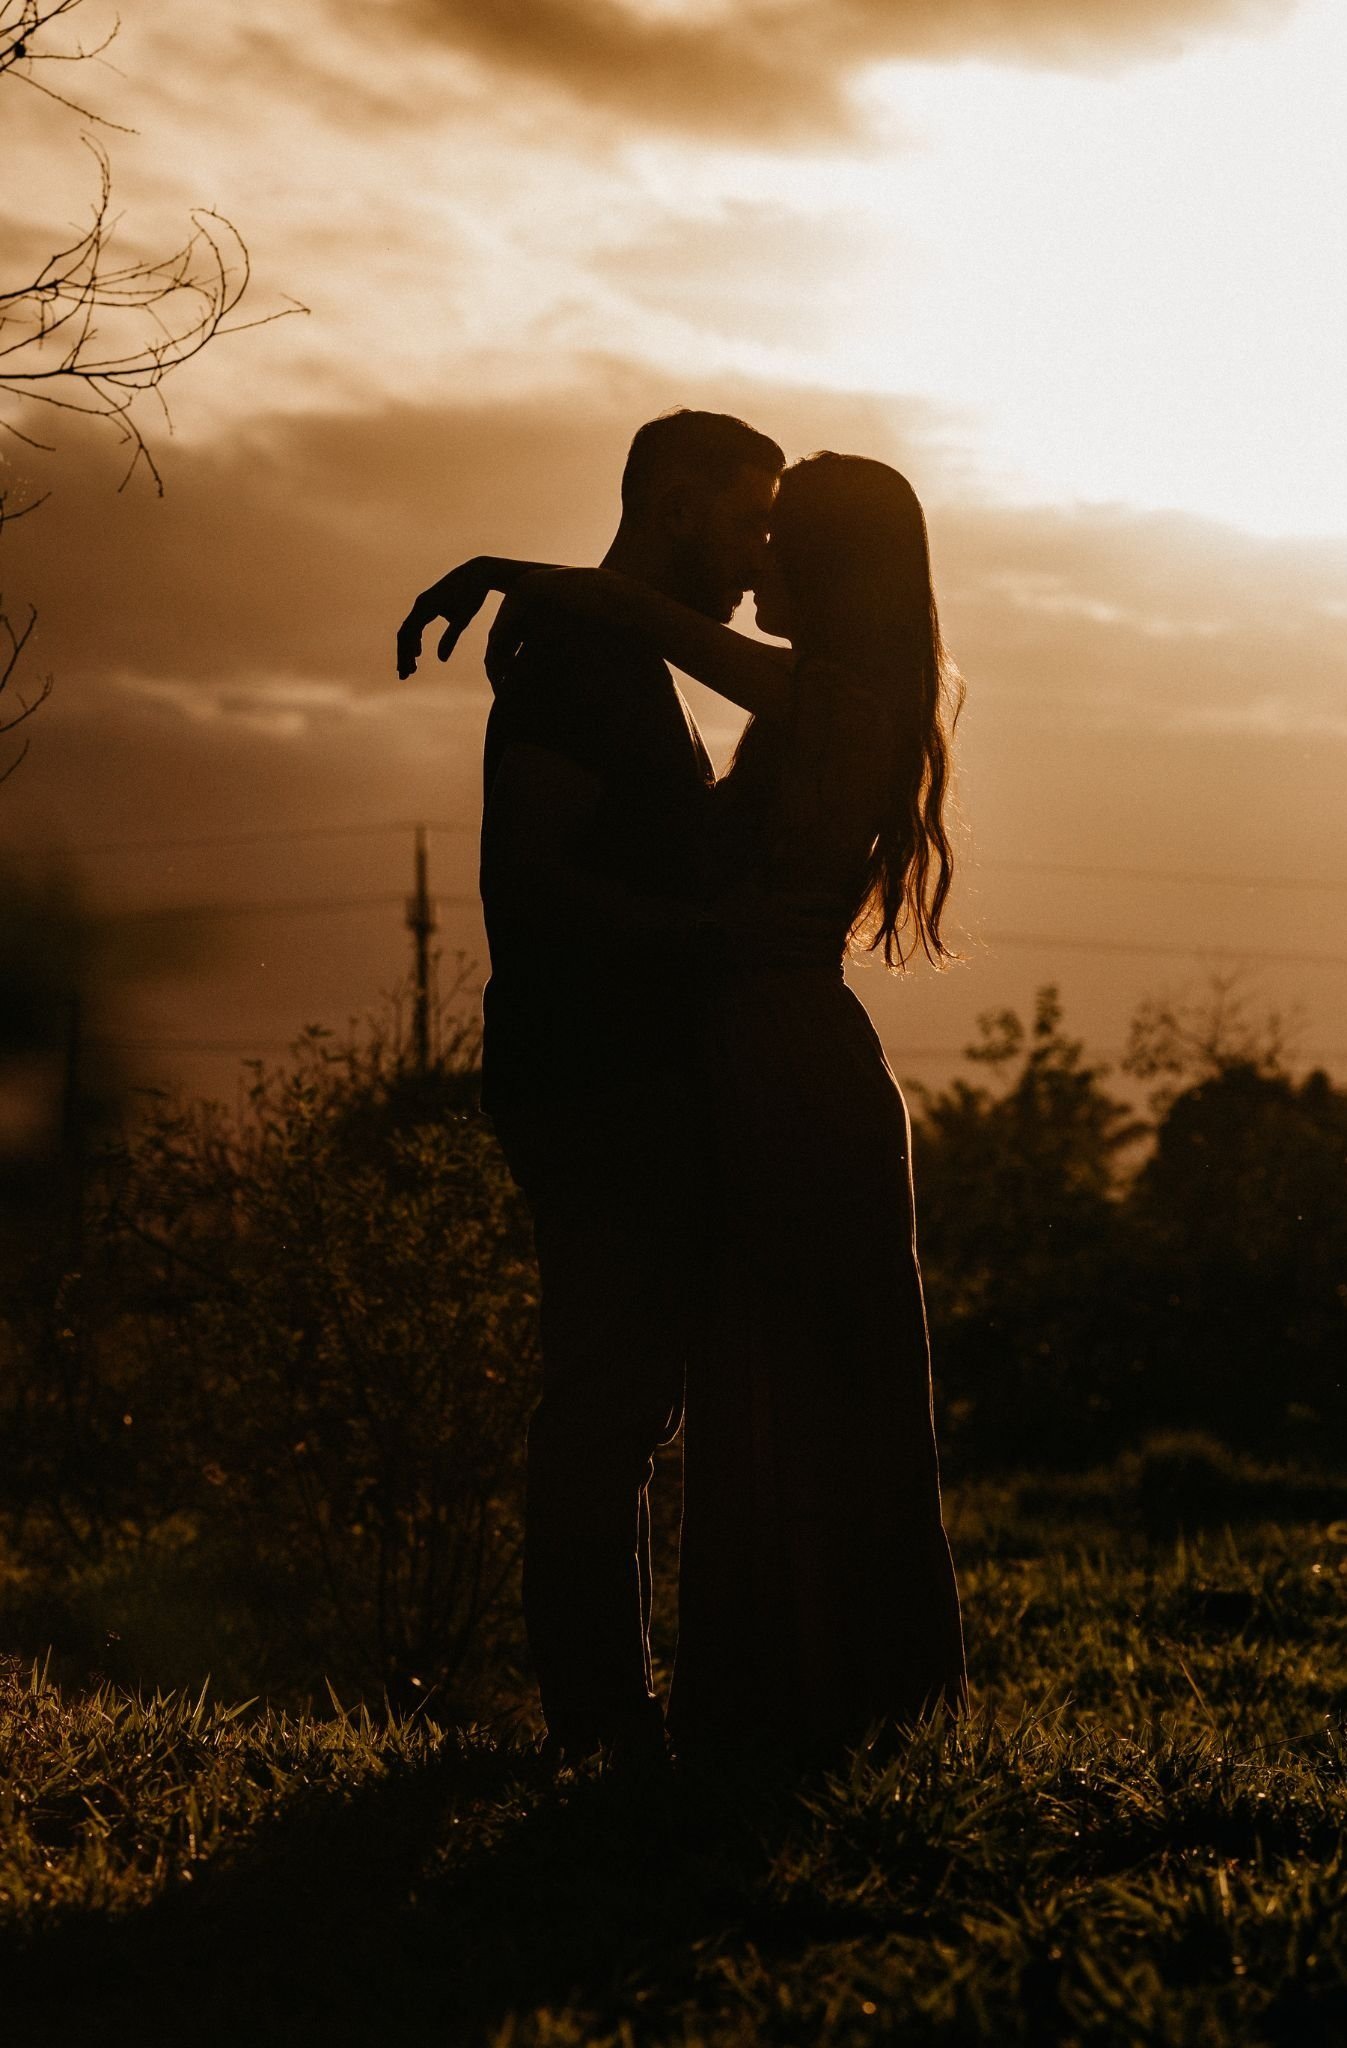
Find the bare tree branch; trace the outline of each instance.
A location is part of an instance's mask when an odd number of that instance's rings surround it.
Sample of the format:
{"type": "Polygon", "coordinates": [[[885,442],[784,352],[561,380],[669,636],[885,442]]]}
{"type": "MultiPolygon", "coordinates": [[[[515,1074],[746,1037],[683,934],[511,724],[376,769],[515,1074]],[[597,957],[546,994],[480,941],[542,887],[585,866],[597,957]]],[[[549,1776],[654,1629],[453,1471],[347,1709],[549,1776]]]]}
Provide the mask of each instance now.
{"type": "MultiPolygon", "coordinates": [[[[0,431],[35,451],[51,452],[48,444],[4,411],[39,406],[107,424],[130,453],[120,490],[142,464],[160,496],[164,481],[136,411],[142,400],[157,404],[171,433],[163,382],[220,336],[241,333],[306,309],[293,300],[253,319],[233,318],[252,282],[248,249],[234,224],[212,208],[193,212],[184,242],[162,257],[114,258],[111,165],[99,141],[81,136],[97,167],[97,187],[88,225],[15,284],[0,283],[0,431]]],[[[118,33],[119,20],[98,44],[49,47],[48,38],[84,0],[0,0],[0,84],[25,83],[96,126],[133,133],[45,83],[36,73],[37,66],[90,62],[102,56],[118,33]]],[[[0,694],[10,685],[34,621],[17,631],[0,602],[0,633],[10,646],[0,678],[0,694]]],[[[49,676],[27,700],[14,688],[17,715],[0,718],[0,737],[28,719],[51,691],[49,676]]],[[[0,490],[0,527],[37,509],[42,496],[17,505],[0,490]]]]}
{"type": "MultiPolygon", "coordinates": [[[[98,167],[98,188],[87,228],[22,282],[0,290],[0,395],[108,422],[131,452],[122,487],[142,462],[162,495],[162,478],[133,409],[137,399],[151,392],[161,398],[164,379],[198,355],[217,336],[247,331],[303,310],[295,301],[249,321],[232,319],[252,280],[247,248],[234,224],[213,209],[193,213],[187,240],[164,257],[115,263],[108,253],[116,222],[111,210],[111,168],[102,146],[83,137],[98,167]]],[[[12,421],[0,422],[29,441],[12,421]]]]}
{"type": "MultiPolygon", "coordinates": [[[[26,623],[16,632],[0,593],[0,633],[9,643],[7,655],[0,647],[0,700],[4,699],[13,684],[15,674],[36,621],[36,610],[31,608],[26,623]]],[[[8,735],[33,715],[51,692],[53,679],[49,674],[39,679],[36,694],[26,697],[14,686],[13,701],[19,707],[16,712],[10,713],[8,703],[0,701],[0,736],[8,735]]],[[[0,785],[13,773],[28,751],[29,739],[26,735],[18,755],[0,774],[0,785]]],[[[0,525],[3,525],[4,509],[0,503],[0,525]]]]}
{"type": "Polygon", "coordinates": [[[36,73],[36,66],[58,63],[84,63],[99,58],[114,41],[121,27],[118,16],[103,40],[89,47],[78,43],[70,50],[56,50],[38,47],[39,38],[54,24],[82,4],[82,0],[21,0],[0,0],[0,77],[8,76],[16,82],[26,84],[79,116],[99,126],[129,134],[135,131],[106,117],[48,85],[36,73]]]}

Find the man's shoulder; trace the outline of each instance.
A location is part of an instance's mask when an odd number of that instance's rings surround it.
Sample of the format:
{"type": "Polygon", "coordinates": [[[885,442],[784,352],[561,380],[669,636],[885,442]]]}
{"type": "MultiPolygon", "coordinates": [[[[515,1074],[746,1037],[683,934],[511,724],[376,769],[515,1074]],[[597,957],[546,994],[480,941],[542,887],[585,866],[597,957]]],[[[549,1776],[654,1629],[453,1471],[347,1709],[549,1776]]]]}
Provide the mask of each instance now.
{"type": "Polygon", "coordinates": [[[509,746],[532,745],[567,757],[605,778],[639,741],[651,721],[660,690],[673,688],[668,669],[647,647],[601,625],[577,618],[549,604],[545,616],[529,619],[527,636],[498,686],[486,736],[487,780],[509,746]]]}
{"type": "Polygon", "coordinates": [[[529,617],[522,643],[511,670],[511,678],[557,672],[583,683],[588,678],[600,684],[607,679],[635,681],[666,678],[669,672],[661,659],[643,640],[606,623],[584,618],[555,601],[540,595],[529,617]]]}
{"type": "Polygon", "coordinates": [[[673,687],[668,669],[649,648],[599,624],[577,618],[549,605],[546,616],[528,621],[528,634],[498,687],[489,727],[489,752],[513,742],[529,742],[589,761],[614,748],[624,748],[649,721],[661,693],[673,687]]]}

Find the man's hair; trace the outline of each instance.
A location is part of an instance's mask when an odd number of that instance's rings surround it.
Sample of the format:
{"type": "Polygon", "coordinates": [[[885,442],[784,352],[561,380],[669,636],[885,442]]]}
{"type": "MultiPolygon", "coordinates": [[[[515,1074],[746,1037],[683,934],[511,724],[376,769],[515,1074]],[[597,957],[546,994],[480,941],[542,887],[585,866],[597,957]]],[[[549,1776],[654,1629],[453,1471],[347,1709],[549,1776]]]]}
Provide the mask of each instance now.
{"type": "Polygon", "coordinates": [[[678,407],[641,426],[633,438],[622,477],[621,496],[624,513],[642,511],[650,504],[660,483],[673,474],[693,478],[711,497],[728,488],[740,470],[749,467],[776,476],[785,465],[784,453],[774,441],[734,416],[678,407]]]}

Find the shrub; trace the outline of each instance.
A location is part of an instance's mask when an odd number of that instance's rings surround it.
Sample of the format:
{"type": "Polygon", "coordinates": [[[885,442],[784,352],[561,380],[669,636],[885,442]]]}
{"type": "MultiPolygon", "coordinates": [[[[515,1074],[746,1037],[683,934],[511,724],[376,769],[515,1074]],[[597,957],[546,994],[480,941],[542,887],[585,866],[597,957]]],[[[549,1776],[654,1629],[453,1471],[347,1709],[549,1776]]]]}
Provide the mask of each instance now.
{"type": "Polygon", "coordinates": [[[91,1458],[71,1458],[67,1407],[47,1401],[48,1503],[56,1520],[45,1523],[30,1485],[23,1533],[66,1554],[73,1528],[86,1558],[134,1560],[173,1518],[189,1578],[213,1597],[244,1606],[256,1647],[255,1683],[314,1686],[325,1674],[405,1703],[440,1688],[442,1713],[480,1690],[482,1660],[508,1626],[519,1543],[524,1419],[534,1394],[536,1285],[527,1217],[484,1119],[473,1108],[472,1036],[464,1033],[427,1075],[413,1074],[388,1033],[339,1047],[310,1031],[285,1071],[255,1071],[245,1114],[232,1121],[214,1107],[160,1105],[104,1165],[87,1236],[96,1246],[70,1335],[83,1357],[76,1406],[91,1458]]]}

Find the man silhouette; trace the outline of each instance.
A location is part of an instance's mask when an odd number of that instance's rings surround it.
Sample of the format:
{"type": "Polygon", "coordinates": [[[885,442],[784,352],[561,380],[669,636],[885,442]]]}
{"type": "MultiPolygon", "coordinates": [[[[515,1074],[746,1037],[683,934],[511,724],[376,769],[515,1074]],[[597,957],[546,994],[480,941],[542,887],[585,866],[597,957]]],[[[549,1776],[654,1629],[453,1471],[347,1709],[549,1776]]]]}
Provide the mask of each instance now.
{"type": "MultiPolygon", "coordinates": [[[[662,1713],[651,1675],[649,1489],[655,1452],[676,1434],[682,1415],[685,1363],[696,1320],[700,1266],[693,1238],[697,1088],[690,1054],[692,1004],[725,936],[706,904],[706,823],[714,776],[694,720],[664,663],[640,643],[543,603],[531,608],[522,646],[500,684],[486,733],[481,879],[492,971],[484,996],[483,1100],[533,1215],[540,1276],[543,1390],[528,1436],[524,1610],[552,1756],[650,1760],[663,1755],[662,1713]]],[[[724,622],[755,580],[784,454],[769,438],[728,415],[679,409],[639,429],[624,467],[620,526],[602,562],[724,622]]],[[[414,635],[440,611],[433,586],[412,611],[414,635]]]]}

